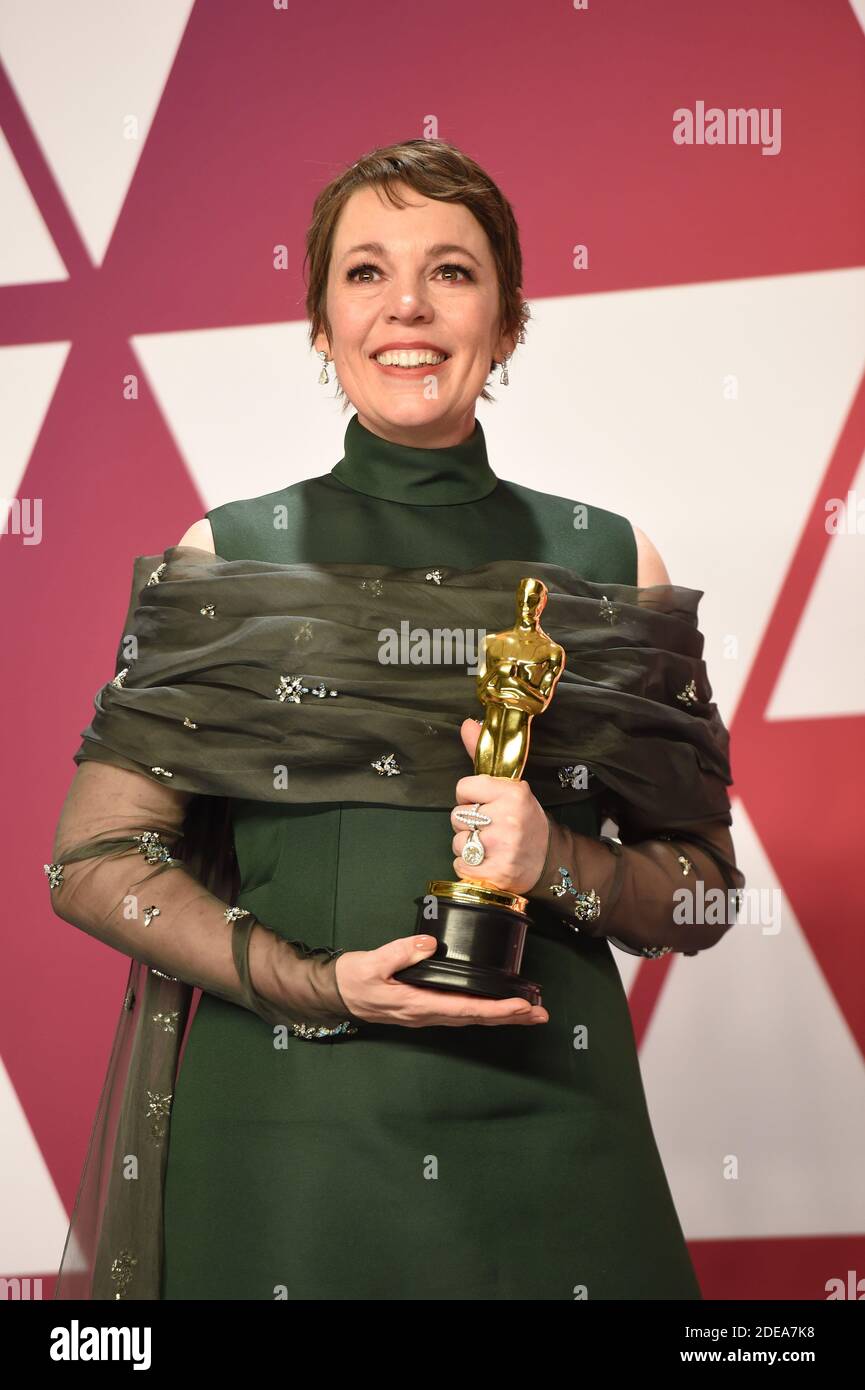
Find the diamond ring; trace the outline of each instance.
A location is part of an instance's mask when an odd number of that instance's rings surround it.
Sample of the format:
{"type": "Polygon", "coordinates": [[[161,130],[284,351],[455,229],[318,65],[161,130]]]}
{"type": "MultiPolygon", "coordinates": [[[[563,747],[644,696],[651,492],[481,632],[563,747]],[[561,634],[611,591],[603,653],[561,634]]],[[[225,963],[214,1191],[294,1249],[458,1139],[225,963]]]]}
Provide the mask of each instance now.
{"type": "Polygon", "coordinates": [[[474,803],[472,807],[459,809],[454,812],[454,819],[470,827],[471,831],[461,856],[465,862],[472,866],[478,866],[485,858],[485,850],[479,835],[479,828],[491,824],[491,818],[480,812],[480,803],[474,803]]]}

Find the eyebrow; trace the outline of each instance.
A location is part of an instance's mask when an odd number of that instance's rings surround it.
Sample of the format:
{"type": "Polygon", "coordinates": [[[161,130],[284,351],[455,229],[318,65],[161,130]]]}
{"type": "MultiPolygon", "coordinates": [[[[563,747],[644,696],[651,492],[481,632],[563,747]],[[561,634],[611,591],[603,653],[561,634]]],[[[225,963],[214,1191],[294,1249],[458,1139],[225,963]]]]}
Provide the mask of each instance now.
{"type": "MultiPolygon", "coordinates": [[[[480,265],[480,261],[466,248],[457,244],[439,243],[427,247],[424,253],[426,257],[433,257],[455,253],[465,255],[480,265]]],[[[352,255],[363,252],[379,256],[383,258],[387,256],[387,252],[383,244],[376,242],[357,244],[344,253],[343,261],[352,255]]]]}

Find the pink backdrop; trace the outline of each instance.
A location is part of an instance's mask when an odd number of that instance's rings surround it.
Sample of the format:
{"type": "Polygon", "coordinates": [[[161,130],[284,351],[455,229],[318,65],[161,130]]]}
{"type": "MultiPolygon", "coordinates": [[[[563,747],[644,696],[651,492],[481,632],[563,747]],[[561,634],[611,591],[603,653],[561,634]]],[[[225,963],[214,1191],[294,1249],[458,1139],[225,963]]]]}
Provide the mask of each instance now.
{"type": "Polygon", "coordinates": [[[734,839],[750,885],[778,907],[774,924],[742,923],[706,955],[644,962],[616,955],[629,993],[654,1127],[706,1298],[825,1298],[829,1279],[865,1280],[865,936],[861,903],[865,502],[865,0],[601,1],[403,5],[227,3],[4,3],[0,15],[3,235],[0,241],[2,492],[10,518],[0,544],[0,588],[4,610],[4,963],[0,1012],[1,1274],[41,1276],[50,1295],[127,975],[128,961],[53,917],[43,868],[96,688],[110,678],[135,555],[163,550],[209,507],[329,470],[340,456],[345,422],[304,343],[302,245],[312,201],[322,183],[375,145],[431,133],[453,141],[481,161],[512,201],[521,227],[533,321],[496,404],[478,410],[499,475],[623,512],[653,537],[675,582],[703,589],[708,671],[733,740],[734,839]],[[780,112],[780,146],[674,142],[674,111],[698,105],[780,112]],[[832,498],[847,499],[845,527],[836,535],[825,525],[832,498]]]}

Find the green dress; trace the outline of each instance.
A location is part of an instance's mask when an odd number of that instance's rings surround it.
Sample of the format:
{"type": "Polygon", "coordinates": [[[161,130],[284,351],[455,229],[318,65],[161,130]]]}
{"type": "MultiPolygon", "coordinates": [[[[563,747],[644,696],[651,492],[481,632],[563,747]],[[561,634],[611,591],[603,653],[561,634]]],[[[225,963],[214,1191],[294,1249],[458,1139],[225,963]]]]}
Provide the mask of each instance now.
{"type": "MultiPolygon", "coordinates": [[[[625,990],[609,943],[570,931],[559,916],[537,908],[521,972],[541,984],[550,1020],[544,1025],[407,1029],[396,1025],[366,1025],[352,1038],[275,1047],[271,1026],[251,1013],[204,993],[191,1026],[175,1091],[165,1185],[164,1299],[700,1299],[700,1292],[651,1128],[625,990]]],[[[395,445],[366,430],[354,414],[346,427],[344,456],[329,473],[208,511],[217,554],[229,560],[344,562],[466,568],[501,558],[561,564],[591,581],[636,584],[636,546],[630,522],[615,513],[507,482],[491,471],[481,424],[464,444],[434,451],[395,445]]],[[[242,888],[236,901],[285,937],[347,950],[371,949],[414,932],[417,904],[429,878],[454,879],[449,813],[352,802],[293,806],[234,800],[231,809],[242,888]]],[[[573,829],[598,835],[601,822],[595,798],[550,808],[573,829]]]]}

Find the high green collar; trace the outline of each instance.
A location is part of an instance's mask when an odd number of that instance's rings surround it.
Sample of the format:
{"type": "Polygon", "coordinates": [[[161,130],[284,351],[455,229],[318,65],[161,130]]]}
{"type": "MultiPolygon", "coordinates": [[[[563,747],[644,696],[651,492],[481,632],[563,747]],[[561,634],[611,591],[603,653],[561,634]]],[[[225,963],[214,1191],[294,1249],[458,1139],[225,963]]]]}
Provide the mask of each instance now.
{"type": "Polygon", "coordinates": [[[484,432],[477,419],[472,435],[460,444],[441,448],[417,448],[388,441],[363,427],[356,412],[349,421],[344,437],[344,457],[331,469],[331,476],[350,488],[376,498],[414,505],[443,505],[477,501],[489,495],[499,481],[488,462],[484,432]]]}

